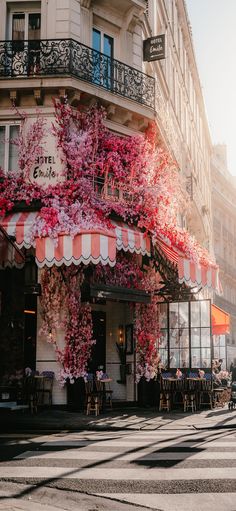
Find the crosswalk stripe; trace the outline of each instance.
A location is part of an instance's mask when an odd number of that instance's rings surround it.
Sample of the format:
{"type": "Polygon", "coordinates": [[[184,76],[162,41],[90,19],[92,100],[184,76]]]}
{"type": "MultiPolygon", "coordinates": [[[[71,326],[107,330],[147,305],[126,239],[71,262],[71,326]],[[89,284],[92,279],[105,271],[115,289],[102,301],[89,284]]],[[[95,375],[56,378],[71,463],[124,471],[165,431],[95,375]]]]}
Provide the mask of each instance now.
{"type": "Polygon", "coordinates": [[[0,468],[0,476],[2,479],[11,478],[39,478],[45,480],[55,478],[85,480],[117,480],[161,481],[186,480],[186,481],[195,479],[202,480],[218,480],[227,479],[236,480],[236,467],[224,468],[224,472],[221,468],[193,468],[167,468],[154,468],[150,471],[149,467],[127,468],[95,468],[91,467],[78,469],[74,468],[60,467],[46,467],[37,467],[31,466],[25,467],[5,466],[0,468]]]}
{"type": "MultiPolygon", "coordinates": [[[[204,448],[213,447],[229,447],[236,450],[236,439],[233,441],[227,441],[223,442],[214,440],[209,442],[205,442],[201,441],[197,442],[192,442],[191,440],[182,442],[176,442],[174,445],[173,442],[169,440],[163,441],[161,443],[157,440],[156,442],[144,441],[138,441],[130,443],[130,445],[126,442],[113,440],[95,443],[102,447],[124,447],[129,448],[142,447],[151,449],[160,447],[161,448],[170,446],[185,447],[196,447],[199,445],[203,445],[204,442],[204,448]]],[[[43,446],[52,447],[86,447],[91,445],[90,441],[83,441],[52,441],[42,444],[43,446]]]]}
{"type": "Polygon", "coordinates": [[[100,493],[99,496],[108,498],[134,504],[148,508],[165,511],[189,511],[196,510],[213,511],[236,510],[236,504],[232,508],[232,503],[235,499],[235,493],[198,493],[193,495],[193,493],[175,494],[170,495],[162,494],[140,494],[134,493],[130,494],[122,493],[100,493]]]}
{"type": "Polygon", "coordinates": [[[133,461],[137,460],[141,461],[170,460],[184,460],[189,458],[192,460],[216,460],[220,459],[227,460],[236,460],[236,452],[223,451],[225,452],[217,451],[209,452],[204,450],[201,452],[194,453],[194,451],[182,452],[160,452],[150,453],[150,451],[135,452],[133,453],[127,454],[117,451],[109,453],[97,451],[81,451],[76,450],[56,451],[49,451],[41,450],[39,451],[27,451],[19,455],[14,457],[14,459],[52,459],[85,460],[101,460],[108,461],[114,458],[118,461],[133,461]]]}

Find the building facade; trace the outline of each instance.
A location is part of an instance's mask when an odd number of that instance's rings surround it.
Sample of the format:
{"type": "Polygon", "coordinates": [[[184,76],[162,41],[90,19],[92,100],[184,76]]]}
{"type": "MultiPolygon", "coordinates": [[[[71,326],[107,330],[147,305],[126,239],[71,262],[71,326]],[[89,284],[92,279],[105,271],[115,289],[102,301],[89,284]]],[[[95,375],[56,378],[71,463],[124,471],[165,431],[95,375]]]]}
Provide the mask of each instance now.
{"type": "MultiPolygon", "coordinates": [[[[97,101],[106,111],[105,125],[111,133],[127,137],[141,134],[141,138],[153,122],[156,127],[159,146],[164,148],[177,162],[181,173],[183,185],[189,194],[190,206],[178,219],[179,223],[197,238],[200,244],[212,253],[212,229],[210,179],[210,161],[211,145],[191,35],[191,31],[184,1],[128,0],[50,0],[46,2],[15,0],[3,0],[0,27],[0,133],[2,142],[0,146],[0,165],[6,174],[17,167],[18,147],[12,142],[19,132],[22,116],[26,113],[29,123],[35,121],[38,107],[48,124],[50,133],[54,109],[51,98],[57,98],[63,102],[65,97],[72,109],[90,109],[97,101]],[[143,40],[159,34],[166,34],[166,55],[164,59],[156,62],[143,62],[143,40]]],[[[113,301],[108,299],[106,304],[95,300],[92,306],[94,329],[101,348],[96,354],[96,368],[104,367],[113,380],[114,398],[132,401],[137,399],[137,390],[134,379],[136,361],[133,346],[126,354],[126,375],[124,379],[120,373],[121,362],[116,344],[124,340],[126,329],[134,322],[131,308],[119,300],[113,301]]],[[[40,371],[47,370],[58,371],[58,365],[52,345],[45,343],[45,336],[40,329],[41,323],[40,307],[38,302],[37,315],[24,319],[24,330],[19,319],[20,313],[15,304],[14,320],[19,332],[10,333],[15,339],[20,336],[22,345],[27,353],[23,363],[29,365],[35,356],[35,368],[40,371]]],[[[59,177],[53,174],[53,164],[63,173],[63,164],[53,137],[47,135],[47,159],[41,160],[38,156],[38,166],[34,167],[33,178],[40,185],[40,178],[47,179],[48,184],[59,177]]],[[[55,381],[53,401],[57,404],[65,404],[67,400],[66,390],[55,381]]],[[[26,304],[20,303],[20,309],[35,310],[35,296],[25,293],[26,304]]],[[[59,349],[63,347],[65,332],[59,329],[57,333],[59,349]]],[[[18,289],[24,287],[26,276],[17,277],[18,289]]],[[[22,244],[27,250],[31,244],[23,239],[22,244]]],[[[15,213],[24,215],[29,210],[23,209],[15,213]]],[[[12,235],[17,228],[16,220],[12,228],[12,235]]],[[[41,278],[41,270],[38,270],[38,282],[41,278]]],[[[22,220],[25,231],[28,227],[22,220]]],[[[147,255],[147,246],[142,255],[147,255]]]]}
{"type": "Polygon", "coordinates": [[[219,307],[229,313],[231,322],[230,328],[230,332],[227,336],[227,345],[226,349],[227,363],[227,367],[230,367],[231,362],[235,363],[236,351],[236,278],[235,265],[236,261],[235,246],[236,213],[235,206],[235,200],[236,188],[235,177],[228,172],[226,145],[218,145],[214,146],[212,161],[212,201],[213,211],[214,243],[216,260],[220,268],[220,280],[222,288],[221,294],[215,294],[214,299],[214,303],[219,307]]]}

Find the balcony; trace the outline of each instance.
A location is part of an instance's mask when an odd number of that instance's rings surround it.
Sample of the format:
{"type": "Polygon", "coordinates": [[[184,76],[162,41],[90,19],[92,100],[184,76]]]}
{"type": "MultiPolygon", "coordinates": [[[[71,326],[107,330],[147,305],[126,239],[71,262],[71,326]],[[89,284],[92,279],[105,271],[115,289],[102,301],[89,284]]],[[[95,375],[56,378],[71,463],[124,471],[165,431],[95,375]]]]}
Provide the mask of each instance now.
{"type": "Polygon", "coordinates": [[[143,73],[138,70],[119,61],[111,58],[76,41],[71,39],[59,39],[53,40],[46,40],[18,41],[0,41],[0,79],[11,79],[18,78],[71,76],[107,90],[112,93],[117,94],[126,98],[137,102],[154,110],[155,98],[155,82],[154,78],[143,73]]]}

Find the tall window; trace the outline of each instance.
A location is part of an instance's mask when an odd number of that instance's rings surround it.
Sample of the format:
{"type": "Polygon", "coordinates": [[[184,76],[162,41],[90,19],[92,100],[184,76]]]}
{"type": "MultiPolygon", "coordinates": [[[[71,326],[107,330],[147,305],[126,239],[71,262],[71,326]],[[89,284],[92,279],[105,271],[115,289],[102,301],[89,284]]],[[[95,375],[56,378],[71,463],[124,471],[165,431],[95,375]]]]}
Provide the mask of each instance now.
{"type": "Polygon", "coordinates": [[[6,174],[10,171],[18,171],[18,146],[14,142],[17,138],[19,134],[20,125],[6,124],[8,125],[0,125],[0,166],[6,174]]]}
{"type": "Polygon", "coordinates": [[[173,368],[211,368],[211,349],[210,300],[199,300],[201,301],[183,302],[176,302],[160,304],[160,339],[158,343],[158,348],[162,362],[166,367],[173,368]]]}
{"type": "Polygon", "coordinates": [[[13,12],[10,14],[9,25],[9,32],[13,42],[12,45],[13,50],[12,73],[14,75],[27,75],[31,73],[36,72],[40,64],[40,42],[41,20],[41,14],[36,12],[31,13],[29,12],[13,12]]]}
{"type": "Polygon", "coordinates": [[[93,28],[93,36],[92,45],[94,50],[93,55],[93,81],[98,84],[110,89],[112,88],[112,61],[114,53],[114,39],[110,36],[104,33],[97,29],[93,28]]]}

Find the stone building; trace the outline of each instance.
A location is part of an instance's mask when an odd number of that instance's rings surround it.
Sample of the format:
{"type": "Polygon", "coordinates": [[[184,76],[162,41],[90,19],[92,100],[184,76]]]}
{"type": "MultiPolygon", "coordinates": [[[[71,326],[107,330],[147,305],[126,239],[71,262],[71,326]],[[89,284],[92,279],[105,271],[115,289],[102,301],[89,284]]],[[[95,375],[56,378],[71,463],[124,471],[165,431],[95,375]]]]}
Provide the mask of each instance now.
{"type": "Polygon", "coordinates": [[[216,260],[220,268],[220,280],[222,288],[220,295],[215,293],[214,302],[216,305],[230,314],[230,332],[227,336],[227,346],[226,350],[227,356],[227,364],[229,368],[232,361],[236,362],[236,271],[235,267],[236,263],[235,238],[236,234],[236,210],[235,206],[236,190],[236,184],[235,177],[230,174],[227,164],[227,150],[224,144],[214,145],[211,165],[212,171],[212,203],[213,215],[214,247],[216,260]]]}
{"type": "MultiPolygon", "coordinates": [[[[8,172],[16,167],[17,147],[11,142],[19,131],[21,112],[25,112],[31,120],[35,119],[35,109],[39,108],[50,125],[53,115],[52,97],[61,98],[67,97],[69,104],[75,107],[88,107],[97,102],[105,108],[107,113],[106,126],[110,131],[126,136],[144,132],[152,121],[156,123],[160,145],[166,148],[178,163],[190,200],[190,209],[178,221],[196,236],[197,240],[212,253],[212,230],[210,180],[210,162],[211,144],[194,52],[190,26],[185,4],[183,0],[71,0],[50,0],[41,2],[37,0],[2,0],[0,27],[0,154],[0,165],[8,172]],[[143,40],[164,33],[166,46],[165,59],[153,62],[143,61],[143,40]]],[[[115,345],[122,329],[132,321],[125,304],[109,302],[107,306],[94,305],[98,335],[107,339],[106,356],[106,371],[113,376],[114,398],[133,401],[137,398],[134,382],[134,354],[127,355],[126,363],[130,365],[125,385],[120,383],[118,352],[115,345]],[[101,331],[105,311],[107,315],[105,331],[101,331]]],[[[57,371],[57,364],[53,356],[52,347],[47,344],[40,333],[40,315],[38,306],[38,314],[27,319],[25,329],[28,340],[32,339],[32,331],[35,330],[34,355],[28,347],[27,363],[35,356],[37,369],[41,371],[47,369],[57,371]]],[[[12,235],[20,222],[24,233],[28,228],[27,221],[19,217],[26,212],[18,210],[16,219],[9,228],[12,235]]],[[[54,384],[54,403],[66,404],[66,391],[54,384]]],[[[52,165],[56,157],[55,143],[49,140],[47,150],[51,158],[45,164],[52,165]]],[[[36,298],[26,294],[24,309],[36,309],[36,298]]],[[[24,284],[25,275],[17,279],[18,293],[24,284]]],[[[17,322],[18,334],[22,336],[21,320],[17,322]]],[[[63,332],[59,332],[60,342],[63,342],[63,332]]],[[[22,245],[28,247],[23,235],[22,245]]],[[[39,177],[37,171],[33,176],[36,181],[39,177]]],[[[22,347],[28,343],[22,337],[22,347]]],[[[41,177],[46,170],[41,168],[41,177]]]]}

